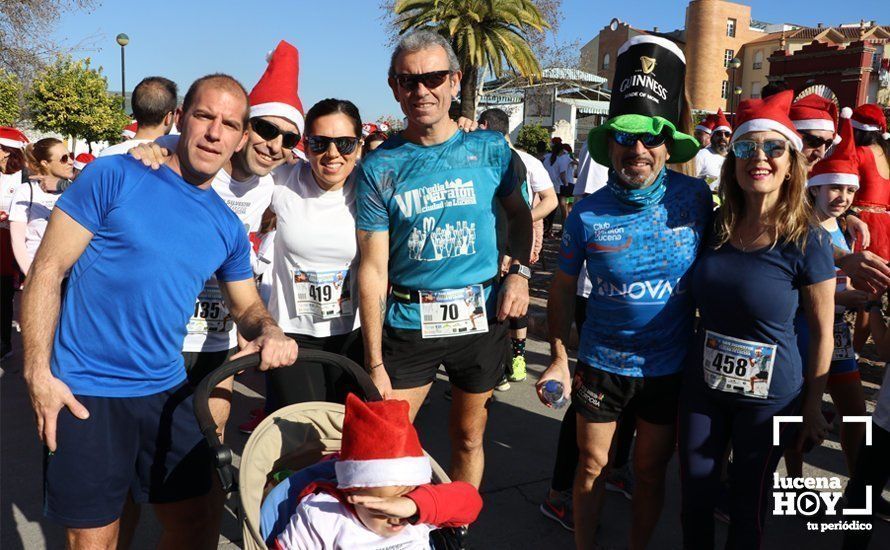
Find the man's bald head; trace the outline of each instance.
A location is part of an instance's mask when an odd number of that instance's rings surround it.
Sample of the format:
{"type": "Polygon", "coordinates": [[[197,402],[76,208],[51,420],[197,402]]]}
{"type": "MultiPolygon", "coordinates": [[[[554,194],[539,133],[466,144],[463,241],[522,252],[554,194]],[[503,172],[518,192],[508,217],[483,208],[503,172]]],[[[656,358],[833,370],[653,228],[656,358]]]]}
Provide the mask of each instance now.
{"type": "Polygon", "coordinates": [[[155,127],[163,124],[167,116],[175,111],[177,104],[177,87],[175,83],[164,77],[154,76],[143,79],[135,88],[132,95],[132,103],[133,115],[140,127],[155,127]]]}
{"type": "Polygon", "coordinates": [[[221,73],[214,73],[200,78],[193,82],[185,96],[182,107],[182,112],[187,113],[192,106],[200,90],[205,87],[211,87],[227,91],[232,94],[243,97],[244,101],[244,109],[242,121],[242,127],[246,129],[249,119],[249,97],[247,92],[240,82],[233,77],[229,75],[221,73]]]}

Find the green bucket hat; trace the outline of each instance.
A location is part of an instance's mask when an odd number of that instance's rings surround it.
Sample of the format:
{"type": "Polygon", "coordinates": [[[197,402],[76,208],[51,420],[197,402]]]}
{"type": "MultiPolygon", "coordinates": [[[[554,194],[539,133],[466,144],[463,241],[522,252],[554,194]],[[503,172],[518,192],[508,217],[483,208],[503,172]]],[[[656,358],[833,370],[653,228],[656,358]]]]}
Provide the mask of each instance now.
{"type": "Polygon", "coordinates": [[[608,134],[610,130],[621,131],[631,133],[643,133],[660,134],[667,128],[672,140],[668,145],[670,156],[669,163],[684,163],[694,158],[700,149],[700,143],[692,136],[678,131],[671,122],[661,117],[655,117],[631,114],[624,114],[608,120],[607,122],[591,130],[588,135],[588,150],[595,161],[608,168],[611,164],[608,151],[608,134]]]}
{"type": "Polygon", "coordinates": [[[613,130],[634,133],[645,133],[660,134],[667,128],[671,138],[668,147],[671,163],[682,163],[694,158],[699,149],[699,143],[695,138],[678,130],[685,90],[685,78],[686,64],[684,54],[675,43],[664,38],[648,35],[638,35],[625,42],[618,50],[607,122],[591,130],[588,136],[588,150],[595,161],[605,166],[610,166],[608,151],[608,131],[613,130]]]}

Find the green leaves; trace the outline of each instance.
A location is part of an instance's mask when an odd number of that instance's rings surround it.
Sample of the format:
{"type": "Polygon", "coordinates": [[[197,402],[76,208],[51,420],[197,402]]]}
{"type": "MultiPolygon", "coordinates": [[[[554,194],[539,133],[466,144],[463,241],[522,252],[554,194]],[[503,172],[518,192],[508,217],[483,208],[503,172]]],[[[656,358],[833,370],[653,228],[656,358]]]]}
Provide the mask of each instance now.
{"type": "Polygon", "coordinates": [[[21,116],[21,102],[22,86],[17,77],[13,74],[0,69],[0,125],[9,126],[14,126],[21,116]]]}
{"type": "Polygon", "coordinates": [[[83,138],[90,142],[115,140],[121,129],[130,121],[120,106],[120,98],[110,95],[107,90],[107,82],[100,70],[91,69],[89,58],[75,61],[69,56],[59,56],[53,64],[47,66],[35,79],[27,101],[32,121],[37,129],[83,138]]]}
{"type": "Polygon", "coordinates": [[[537,124],[524,124],[517,135],[516,146],[534,155],[537,151],[538,144],[543,142],[545,145],[549,145],[550,139],[550,131],[537,124]]]}

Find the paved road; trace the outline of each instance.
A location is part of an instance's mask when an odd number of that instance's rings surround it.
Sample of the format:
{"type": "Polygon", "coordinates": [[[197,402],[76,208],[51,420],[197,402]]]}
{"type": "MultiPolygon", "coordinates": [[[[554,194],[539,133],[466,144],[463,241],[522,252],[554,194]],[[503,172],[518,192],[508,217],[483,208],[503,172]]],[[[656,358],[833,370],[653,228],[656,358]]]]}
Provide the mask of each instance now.
{"type": "MultiPolygon", "coordinates": [[[[530,378],[525,382],[516,384],[507,392],[499,393],[490,410],[490,428],[486,437],[487,469],[482,491],[485,503],[483,513],[471,532],[471,547],[477,549],[542,548],[571,548],[572,535],[538,513],[538,506],[547,489],[559,424],[558,414],[541,406],[534,395],[533,383],[545,365],[546,345],[538,339],[529,341],[530,378]]],[[[17,351],[15,356],[2,364],[5,372],[0,380],[0,473],[0,545],[4,550],[58,548],[64,545],[61,530],[43,519],[41,513],[41,456],[21,374],[21,352],[17,351]]],[[[808,533],[804,520],[770,517],[765,548],[806,548],[810,550],[839,548],[840,538],[835,534],[808,533]]],[[[434,384],[431,403],[422,410],[417,421],[423,444],[447,469],[449,448],[442,438],[449,404],[443,397],[446,382],[434,384]]],[[[653,548],[680,548],[681,538],[679,523],[679,485],[675,460],[671,465],[665,511],[654,538],[653,548]]],[[[625,548],[630,516],[630,502],[618,495],[608,493],[601,530],[601,542],[608,548],[625,548]]],[[[238,381],[232,424],[240,422],[250,409],[260,405],[261,378],[254,373],[246,373],[238,381]]],[[[808,475],[838,475],[845,470],[836,437],[809,456],[808,475]]],[[[237,505],[231,500],[223,525],[220,548],[237,548],[242,534],[231,508],[237,505]]],[[[150,509],[145,508],[134,548],[153,548],[158,528],[150,509]]],[[[231,441],[237,451],[243,448],[246,438],[230,427],[231,441]]],[[[890,540],[890,527],[883,523],[877,526],[876,540],[890,540]]],[[[718,523],[718,539],[722,541],[726,533],[725,525],[718,523]]]]}

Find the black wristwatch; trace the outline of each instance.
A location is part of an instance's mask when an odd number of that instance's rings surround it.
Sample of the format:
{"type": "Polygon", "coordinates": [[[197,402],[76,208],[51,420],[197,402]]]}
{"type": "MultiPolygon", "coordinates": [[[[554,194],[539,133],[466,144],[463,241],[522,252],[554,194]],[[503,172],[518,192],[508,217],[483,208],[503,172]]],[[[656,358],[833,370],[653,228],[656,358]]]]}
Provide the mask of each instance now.
{"type": "Polygon", "coordinates": [[[507,274],[517,274],[526,279],[530,280],[532,275],[529,267],[524,265],[518,264],[514,264],[509,267],[507,274]]]}

